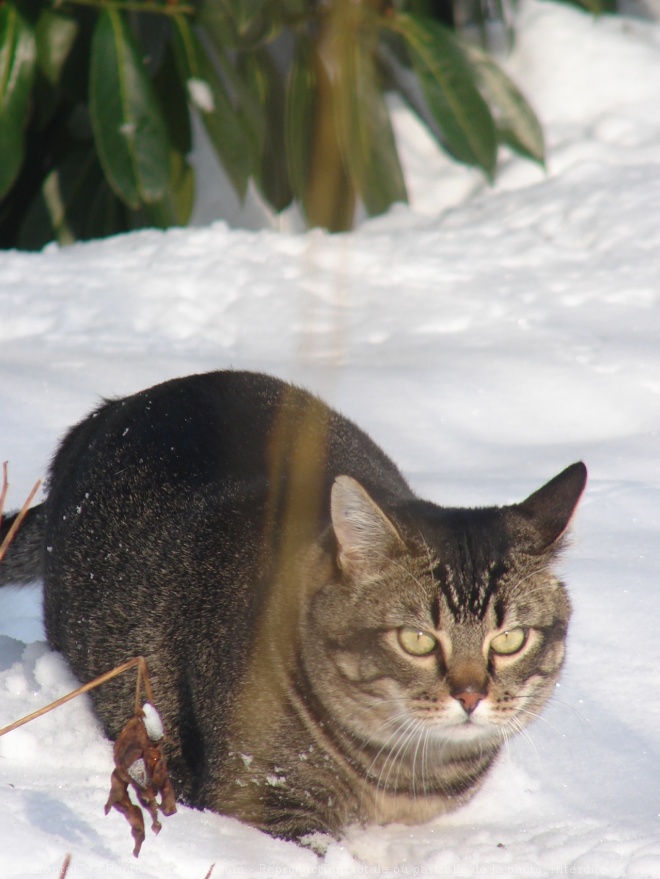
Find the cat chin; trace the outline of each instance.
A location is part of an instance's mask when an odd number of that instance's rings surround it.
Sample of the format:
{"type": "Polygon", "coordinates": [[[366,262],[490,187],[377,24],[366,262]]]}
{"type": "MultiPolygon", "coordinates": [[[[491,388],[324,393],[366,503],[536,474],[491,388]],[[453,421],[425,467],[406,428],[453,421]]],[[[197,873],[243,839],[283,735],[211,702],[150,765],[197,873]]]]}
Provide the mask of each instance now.
{"type": "Polygon", "coordinates": [[[482,746],[487,742],[494,744],[499,744],[501,737],[491,724],[483,725],[470,721],[445,726],[433,725],[431,736],[433,740],[442,745],[459,745],[463,744],[469,745],[478,741],[482,746]]]}

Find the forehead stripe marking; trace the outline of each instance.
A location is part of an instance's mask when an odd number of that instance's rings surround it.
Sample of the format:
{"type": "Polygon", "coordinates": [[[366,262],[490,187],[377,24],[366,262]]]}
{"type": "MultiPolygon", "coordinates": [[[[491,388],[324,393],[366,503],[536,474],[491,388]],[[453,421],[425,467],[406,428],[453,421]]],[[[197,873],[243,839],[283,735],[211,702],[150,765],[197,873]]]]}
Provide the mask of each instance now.
{"type": "Polygon", "coordinates": [[[501,578],[506,570],[506,566],[502,560],[490,563],[486,570],[473,575],[468,578],[462,578],[465,582],[458,582],[452,569],[440,563],[433,568],[433,575],[439,589],[439,593],[432,614],[439,619],[439,603],[440,593],[444,596],[452,614],[457,621],[464,621],[470,616],[483,620],[492,597],[496,592],[501,578]]]}

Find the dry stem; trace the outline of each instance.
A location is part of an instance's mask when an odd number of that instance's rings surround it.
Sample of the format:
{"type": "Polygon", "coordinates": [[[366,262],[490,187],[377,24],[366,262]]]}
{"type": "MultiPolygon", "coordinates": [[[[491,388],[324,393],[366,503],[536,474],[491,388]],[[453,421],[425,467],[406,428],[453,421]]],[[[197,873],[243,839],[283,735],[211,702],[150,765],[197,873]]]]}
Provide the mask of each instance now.
{"type": "Polygon", "coordinates": [[[0,493],[0,526],[2,521],[2,514],[4,509],[4,505],[8,489],[8,463],[6,460],[3,464],[3,478],[2,489],[0,493]]]}
{"type": "MultiPolygon", "coordinates": [[[[0,546],[0,562],[1,562],[13,537],[27,514],[30,505],[33,499],[41,485],[41,480],[37,480],[33,488],[20,511],[9,530],[0,546]]],[[[8,487],[7,474],[7,462],[3,462],[3,483],[0,495],[0,522],[8,487]]]]}
{"type": "Polygon", "coordinates": [[[143,685],[147,696],[147,701],[154,705],[153,693],[148,676],[146,660],[142,656],[138,656],[85,684],[59,699],[16,721],[0,730],[0,737],[79,696],[101,685],[127,671],[137,666],[138,670],[135,703],[137,712],[140,708],[140,700],[141,690],[143,685]]]}

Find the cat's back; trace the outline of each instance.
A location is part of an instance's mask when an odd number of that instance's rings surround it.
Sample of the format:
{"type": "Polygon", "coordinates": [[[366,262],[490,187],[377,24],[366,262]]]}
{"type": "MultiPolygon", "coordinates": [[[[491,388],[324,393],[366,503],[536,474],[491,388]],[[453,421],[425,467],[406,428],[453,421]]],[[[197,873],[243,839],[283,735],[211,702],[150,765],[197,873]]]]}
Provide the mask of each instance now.
{"type": "MultiPolygon", "coordinates": [[[[54,460],[51,476],[53,488],[64,487],[78,473],[97,481],[104,478],[103,469],[97,468],[100,459],[121,465],[116,474],[121,479],[151,477],[156,470],[168,481],[177,483],[204,484],[230,472],[237,478],[243,473],[249,478],[250,471],[263,470],[264,462],[263,451],[287,385],[269,376],[247,372],[219,371],[173,379],[127,397],[105,401],[98,409],[73,428],[64,439],[54,460]]],[[[291,387],[291,394],[304,398],[305,393],[291,387]]]]}
{"type": "Polygon", "coordinates": [[[51,493],[69,493],[73,484],[106,482],[111,471],[115,490],[128,483],[145,488],[156,478],[159,490],[173,485],[177,490],[248,486],[253,489],[260,480],[266,486],[293,476],[304,466],[322,474],[325,484],[341,473],[348,473],[378,491],[378,487],[394,495],[410,493],[396,466],[362,430],[309,392],[271,376],[253,372],[226,370],[174,379],[128,397],[107,402],[68,433],[57,454],[51,471],[51,493]]]}
{"type": "Polygon", "coordinates": [[[134,604],[137,595],[146,596],[163,621],[180,603],[203,602],[210,592],[222,599],[226,614],[237,596],[249,605],[270,576],[273,559],[291,533],[297,541],[314,540],[328,524],[330,487],[336,476],[344,473],[361,481],[377,498],[406,497],[411,493],[397,468],[363,431],[310,393],[273,377],[251,372],[220,371],[171,380],[126,398],[108,401],[69,432],[53,460],[46,510],[44,570],[46,623],[50,641],[57,647],[75,639],[73,623],[101,606],[116,610],[124,599],[134,604]]]}

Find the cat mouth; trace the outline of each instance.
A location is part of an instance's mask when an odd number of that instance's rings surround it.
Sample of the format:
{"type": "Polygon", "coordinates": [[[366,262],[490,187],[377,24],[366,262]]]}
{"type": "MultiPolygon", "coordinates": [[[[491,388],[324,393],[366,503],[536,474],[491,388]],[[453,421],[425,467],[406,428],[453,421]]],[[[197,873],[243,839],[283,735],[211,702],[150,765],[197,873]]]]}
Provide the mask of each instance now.
{"type": "Polygon", "coordinates": [[[450,728],[461,732],[478,733],[482,733],[486,732],[488,728],[486,725],[475,722],[472,718],[466,717],[463,721],[453,724],[450,728]]]}
{"type": "Polygon", "coordinates": [[[490,739],[497,736],[491,724],[481,723],[470,717],[467,717],[463,720],[444,725],[434,724],[434,729],[437,737],[445,742],[460,743],[466,743],[486,738],[490,739]]]}

